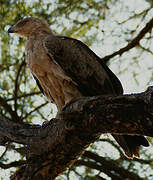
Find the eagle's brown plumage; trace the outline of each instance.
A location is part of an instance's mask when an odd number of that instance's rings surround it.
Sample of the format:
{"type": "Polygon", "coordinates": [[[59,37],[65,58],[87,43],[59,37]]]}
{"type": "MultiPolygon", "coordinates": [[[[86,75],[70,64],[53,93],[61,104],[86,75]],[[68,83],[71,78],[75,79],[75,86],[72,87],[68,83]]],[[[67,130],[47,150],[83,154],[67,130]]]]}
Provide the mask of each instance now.
{"type": "MultiPolygon", "coordinates": [[[[71,38],[60,36],[55,36],[51,31],[47,23],[37,18],[27,18],[20,21],[14,26],[7,31],[10,33],[15,33],[26,38],[27,39],[26,52],[26,60],[29,67],[40,89],[43,93],[48,99],[50,101],[56,104],[59,111],[61,111],[64,106],[73,99],[83,96],[92,96],[110,94],[118,95],[124,93],[120,82],[116,76],[112,72],[101,60],[101,59],[84,44],[80,41],[71,38]]],[[[139,157],[139,152],[138,152],[140,145],[147,146],[149,145],[147,141],[144,137],[136,136],[132,136],[124,135],[126,136],[113,135],[116,140],[120,145],[123,149],[128,157],[132,158],[134,156],[139,157]]]]}

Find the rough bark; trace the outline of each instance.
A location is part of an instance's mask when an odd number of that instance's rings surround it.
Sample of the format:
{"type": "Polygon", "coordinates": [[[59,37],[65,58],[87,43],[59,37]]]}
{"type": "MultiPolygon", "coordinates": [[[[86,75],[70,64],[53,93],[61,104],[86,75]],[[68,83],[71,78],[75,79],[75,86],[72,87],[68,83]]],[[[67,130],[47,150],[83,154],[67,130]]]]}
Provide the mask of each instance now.
{"type": "Polygon", "coordinates": [[[51,119],[49,123],[42,126],[19,123],[10,120],[0,116],[0,145],[7,145],[7,142],[16,142],[24,145],[24,147],[16,150],[25,155],[27,160],[11,178],[13,180],[45,180],[54,179],[77,160],[77,159],[85,150],[93,142],[103,133],[138,135],[143,135],[153,137],[153,87],[149,87],[145,92],[137,94],[117,96],[107,96],[85,97],[75,100],[66,106],[58,117],[58,119],[51,119]]]}

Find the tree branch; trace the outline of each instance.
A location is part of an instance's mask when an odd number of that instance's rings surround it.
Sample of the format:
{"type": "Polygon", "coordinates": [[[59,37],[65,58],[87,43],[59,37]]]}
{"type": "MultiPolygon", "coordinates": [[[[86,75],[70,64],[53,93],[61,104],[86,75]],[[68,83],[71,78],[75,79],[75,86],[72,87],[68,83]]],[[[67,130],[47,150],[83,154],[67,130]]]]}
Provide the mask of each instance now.
{"type": "Polygon", "coordinates": [[[138,175],[132,172],[127,171],[127,170],[122,167],[120,167],[118,163],[114,160],[107,160],[107,159],[89,151],[85,151],[85,154],[84,152],[83,157],[91,159],[95,161],[95,162],[88,160],[90,161],[81,160],[77,160],[74,165],[83,165],[89,167],[93,169],[96,169],[102,172],[103,172],[112,178],[112,179],[117,180],[122,180],[128,178],[128,179],[137,180],[143,180],[138,175]]]}
{"type": "Polygon", "coordinates": [[[16,113],[17,110],[17,97],[19,86],[19,79],[22,68],[26,65],[25,60],[24,58],[22,62],[23,63],[21,63],[17,72],[16,79],[15,78],[15,83],[14,96],[15,97],[14,100],[14,107],[16,113]]]}
{"type": "Polygon", "coordinates": [[[4,107],[5,111],[10,114],[12,120],[18,122],[20,121],[20,119],[17,113],[13,110],[12,110],[11,106],[7,103],[7,100],[1,97],[0,98],[0,105],[4,107]]]}
{"type": "Polygon", "coordinates": [[[152,56],[153,54],[153,52],[148,48],[143,47],[140,43],[139,46],[139,47],[145,51],[149,52],[152,56]]]}
{"type": "Polygon", "coordinates": [[[20,96],[9,98],[5,100],[8,101],[6,102],[11,101],[19,99],[28,97],[36,95],[41,94],[40,90],[39,92],[34,92],[20,95],[20,96]]]}
{"type": "Polygon", "coordinates": [[[130,20],[138,17],[142,15],[143,15],[143,18],[152,8],[152,6],[139,13],[137,13],[131,16],[127,19],[117,24],[121,24],[125,23],[130,20]]]}
{"type": "Polygon", "coordinates": [[[107,96],[85,97],[75,100],[68,104],[58,116],[58,119],[53,119],[47,124],[42,126],[11,122],[10,120],[0,116],[0,144],[3,145],[7,142],[16,142],[24,145],[23,149],[18,149],[18,151],[25,155],[28,161],[26,165],[21,167],[11,178],[13,180],[26,180],[30,179],[37,180],[35,179],[46,180],[53,179],[75,162],[78,157],[84,152],[86,148],[98,138],[103,133],[121,134],[138,135],[144,135],[153,137],[153,87],[149,87],[145,92],[137,94],[116,96],[107,96]]]}
{"type": "Polygon", "coordinates": [[[38,106],[34,109],[28,113],[23,117],[21,119],[22,121],[28,117],[30,115],[36,111],[37,111],[43,107],[48,104],[47,100],[46,102],[38,106]]]}
{"type": "Polygon", "coordinates": [[[3,169],[7,169],[13,167],[18,167],[26,163],[26,161],[25,160],[21,160],[19,161],[15,161],[8,164],[4,164],[0,162],[0,167],[3,169]]]}
{"type": "Polygon", "coordinates": [[[126,158],[123,152],[119,146],[120,145],[115,144],[112,140],[108,139],[99,139],[99,141],[103,142],[107,142],[111,144],[119,153],[120,154],[120,158],[124,158],[125,160],[125,158],[128,159],[127,156],[126,158]]]}
{"type": "Polygon", "coordinates": [[[140,40],[144,37],[146,33],[150,31],[153,27],[153,17],[140,32],[133,40],[128,43],[128,45],[115,52],[110,55],[108,55],[102,58],[102,62],[103,61],[106,63],[112,58],[117,55],[121,55],[120,56],[125,52],[131,49],[139,44],[140,40]]]}

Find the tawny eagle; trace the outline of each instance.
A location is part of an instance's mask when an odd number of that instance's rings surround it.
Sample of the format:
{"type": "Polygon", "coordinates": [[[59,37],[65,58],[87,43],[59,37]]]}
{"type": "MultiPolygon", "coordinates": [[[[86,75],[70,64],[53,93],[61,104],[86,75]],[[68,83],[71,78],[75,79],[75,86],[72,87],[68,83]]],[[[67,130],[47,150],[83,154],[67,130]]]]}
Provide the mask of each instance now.
{"type": "MultiPolygon", "coordinates": [[[[31,71],[39,87],[43,94],[47,97],[49,101],[54,103],[57,105],[58,111],[61,111],[64,106],[73,99],[83,96],[110,95],[118,95],[123,94],[123,89],[121,83],[111,70],[106,66],[98,56],[83,43],[80,41],[72,38],[61,36],[57,36],[53,34],[49,26],[46,22],[39,19],[30,17],[23,19],[18,22],[13,26],[9,28],[8,33],[15,33],[27,39],[27,42],[25,50],[27,64],[31,71]]],[[[116,140],[123,149],[126,155],[131,158],[135,156],[138,157],[139,155],[139,149],[140,145],[147,146],[149,145],[147,140],[143,137],[139,136],[119,135],[113,135],[116,140]]]]}

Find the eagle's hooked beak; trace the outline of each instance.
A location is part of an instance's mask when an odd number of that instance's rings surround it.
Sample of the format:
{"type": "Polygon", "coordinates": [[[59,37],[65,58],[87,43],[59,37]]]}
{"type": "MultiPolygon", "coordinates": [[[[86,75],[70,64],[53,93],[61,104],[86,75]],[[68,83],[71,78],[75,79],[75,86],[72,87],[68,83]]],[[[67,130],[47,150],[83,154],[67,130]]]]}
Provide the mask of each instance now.
{"type": "Polygon", "coordinates": [[[14,27],[13,26],[8,29],[8,33],[14,33],[14,27]]]}

